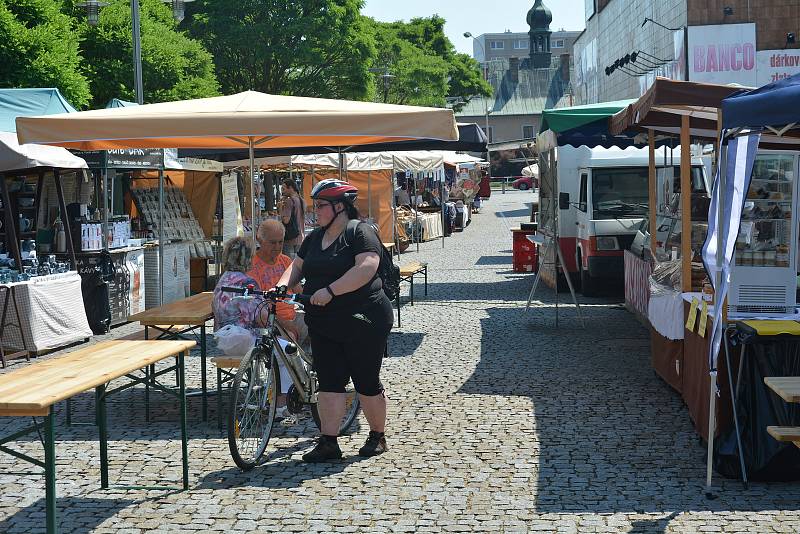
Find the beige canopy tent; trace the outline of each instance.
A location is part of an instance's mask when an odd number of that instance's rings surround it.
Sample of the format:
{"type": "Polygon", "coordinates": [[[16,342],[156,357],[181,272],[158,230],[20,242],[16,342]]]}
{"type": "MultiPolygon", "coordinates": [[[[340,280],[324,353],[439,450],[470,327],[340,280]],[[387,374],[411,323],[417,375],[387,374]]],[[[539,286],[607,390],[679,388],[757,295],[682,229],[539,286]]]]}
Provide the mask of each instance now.
{"type": "MultiPolygon", "coordinates": [[[[418,139],[458,140],[458,131],[452,110],[365,102],[272,95],[251,91],[233,95],[144,105],[134,107],[112,108],[57,115],[17,118],[17,133],[21,142],[52,145],[87,150],[136,148],[249,148],[252,162],[254,148],[339,147],[418,139]]],[[[250,179],[250,203],[255,203],[250,179]]]]}
{"type": "MultiPolygon", "coordinates": [[[[257,168],[308,170],[312,171],[312,179],[314,183],[327,178],[339,177],[342,170],[345,179],[357,187],[362,192],[356,205],[363,214],[373,219],[379,227],[382,242],[394,242],[394,215],[392,210],[394,194],[394,171],[399,170],[411,170],[421,172],[434,172],[440,170],[446,161],[471,161],[480,159],[447,151],[388,151],[386,152],[350,152],[342,154],[342,159],[335,153],[257,158],[253,161],[257,168]]],[[[243,167],[249,165],[247,160],[224,162],[226,167],[243,167]]],[[[310,189],[305,189],[304,194],[306,205],[310,205],[310,189]]]]}

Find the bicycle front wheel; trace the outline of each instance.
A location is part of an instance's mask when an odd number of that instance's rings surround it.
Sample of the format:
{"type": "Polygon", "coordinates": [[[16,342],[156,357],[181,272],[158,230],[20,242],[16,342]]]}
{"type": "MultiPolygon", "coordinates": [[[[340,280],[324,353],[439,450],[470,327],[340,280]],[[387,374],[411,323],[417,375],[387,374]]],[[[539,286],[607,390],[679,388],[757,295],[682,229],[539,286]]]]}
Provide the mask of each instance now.
{"type": "Polygon", "coordinates": [[[234,461],[239,468],[246,471],[257,465],[266,450],[275,416],[277,396],[280,390],[278,366],[273,354],[266,354],[254,347],[243,359],[232,383],[228,419],[228,439],[230,451],[234,461]]]}

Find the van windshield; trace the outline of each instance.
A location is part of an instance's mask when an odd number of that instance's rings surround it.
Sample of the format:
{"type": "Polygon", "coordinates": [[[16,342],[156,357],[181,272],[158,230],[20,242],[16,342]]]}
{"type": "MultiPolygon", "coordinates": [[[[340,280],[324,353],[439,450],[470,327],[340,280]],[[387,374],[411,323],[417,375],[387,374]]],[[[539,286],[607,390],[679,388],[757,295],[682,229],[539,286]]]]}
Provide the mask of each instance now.
{"type": "Polygon", "coordinates": [[[641,218],[647,216],[649,199],[648,192],[648,167],[635,167],[631,168],[610,168],[592,169],[592,193],[593,219],[641,218]]]}

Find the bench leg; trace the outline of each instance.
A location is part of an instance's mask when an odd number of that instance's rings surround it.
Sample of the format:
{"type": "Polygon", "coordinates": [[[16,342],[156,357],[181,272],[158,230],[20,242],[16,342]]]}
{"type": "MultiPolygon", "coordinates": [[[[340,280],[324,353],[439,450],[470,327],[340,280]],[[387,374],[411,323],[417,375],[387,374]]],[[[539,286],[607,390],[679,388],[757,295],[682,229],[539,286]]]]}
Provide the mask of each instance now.
{"type": "Polygon", "coordinates": [[[206,365],[206,328],[205,323],[201,327],[200,347],[201,355],[201,376],[202,398],[202,420],[203,422],[207,421],[207,415],[208,401],[207,388],[206,365]]]}
{"type": "Polygon", "coordinates": [[[46,500],[46,530],[47,534],[57,534],[57,528],[56,487],[55,464],[55,416],[53,407],[51,406],[48,414],[45,418],[45,478],[46,500]]]}
{"type": "Polygon", "coordinates": [[[414,304],[414,275],[412,274],[410,278],[410,302],[413,307],[414,304]]]}
{"type": "Polygon", "coordinates": [[[106,396],[106,385],[104,384],[95,388],[96,404],[96,409],[98,417],[99,430],[100,452],[101,484],[101,489],[106,489],[109,487],[108,472],[107,427],[106,396]]]}
{"type": "Polygon", "coordinates": [[[185,361],[189,354],[188,350],[178,356],[178,364],[180,379],[179,393],[181,428],[182,452],[182,463],[183,489],[188,491],[189,487],[188,452],[187,431],[186,399],[185,380],[185,361]]]}
{"type": "Polygon", "coordinates": [[[222,371],[218,366],[217,371],[217,408],[218,430],[222,433],[222,411],[223,407],[222,402],[222,371]]]}
{"type": "Polygon", "coordinates": [[[424,287],[425,289],[424,293],[427,298],[428,294],[428,280],[427,265],[423,271],[424,275],[424,287]]]}
{"type": "Polygon", "coordinates": [[[401,305],[400,294],[398,291],[396,299],[397,310],[398,324],[398,328],[401,327],[401,311],[400,313],[401,305]]]}

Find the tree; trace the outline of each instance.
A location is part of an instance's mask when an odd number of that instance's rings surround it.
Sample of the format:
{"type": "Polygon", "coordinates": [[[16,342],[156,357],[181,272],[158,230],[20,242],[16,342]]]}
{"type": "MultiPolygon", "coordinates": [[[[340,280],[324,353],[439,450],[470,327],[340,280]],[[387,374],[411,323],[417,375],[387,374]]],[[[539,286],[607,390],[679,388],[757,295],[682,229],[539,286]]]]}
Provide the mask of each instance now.
{"type": "Polygon", "coordinates": [[[461,102],[455,108],[465,105],[472,96],[491,96],[492,87],[482,78],[479,64],[468,55],[457,53],[453,45],[444,33],[444,19],[435,15],[427,18],[415,18],[408,22],[383,23],[369,19],[378,50],[372,70],[375,75],[376,90],[384,102],[434,106],[444,106],[448,98],[461,102]]]}
{"type": "Polygon", "coordinates": [[[371,36],[364,31],[364,19],[360,14],[361,0],[199,0],[192,4],[187,4],[188,12],[192,15],[191,34],[202,41],[214,57],[217,76],[225,93],[253,90],[274,94],[336,98],[359,99],[369,97],[370,80],[368,62],[375,52],[371,36]]]}
{"type": "MultiPolygon", "coordinates": [[[[201,43],[188,37],[177,29],[170,7],[158,0],[140,0],[143,95],[145,103],[150,103],[219,95],[219,85],[215,77],[212,56],[201,43]]],[[[108,6],[102,8],[98,25],[94,27],[82,22],[83,43],[81,48],[85,59],[85,69],[91,84],[94,107],[102,107],[113,97],[135,101],[131,14],[129,0],[111,0],[108,6]]],[[[75,17],[80,16],[79,8],[75,8],[75,17]]]]}
{"type": "Polygon", "coordinates": [[[74,32],[70,18],[61,12],[62,4],[61,0],[0,0],[0,87],[56,87],[75,106],[84,107],[91,98],[88,81],[80,69],[81,60],[78,35],[74,32]]]}

